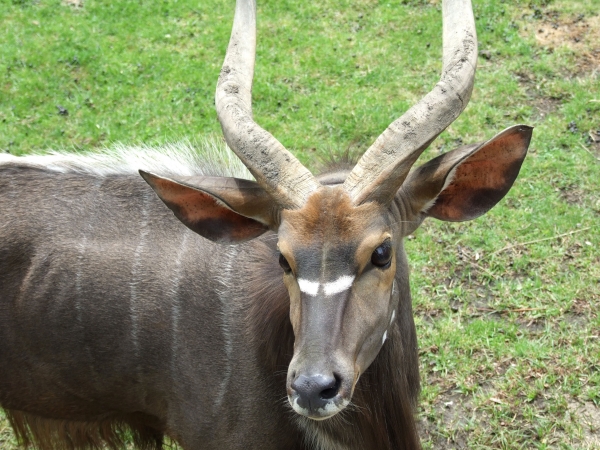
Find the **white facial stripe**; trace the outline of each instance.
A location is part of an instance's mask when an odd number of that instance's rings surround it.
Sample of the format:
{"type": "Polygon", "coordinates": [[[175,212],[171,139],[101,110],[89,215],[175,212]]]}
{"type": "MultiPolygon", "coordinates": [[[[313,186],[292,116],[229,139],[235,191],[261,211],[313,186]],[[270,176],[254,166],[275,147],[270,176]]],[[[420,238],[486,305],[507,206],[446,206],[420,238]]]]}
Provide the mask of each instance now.
{"type": "Polygon", "coordinates": [[[382,345],[383,345],[387,338],[387,329],[384,333],[382,340],[382,345]]]}
{"type": "Polygon", "coordinates": [[[346,275],[347,276],[342,276],[336,280],[332,282],[326,283],[324,285],[324,292],[326,296],[332,295],[343,292],[351,287],[355,277],[346,275]]]}
{"type": "MultiPolygon", "coordinates": [[[[323,291],[324,295],[329,296],[343,292],[351,287],[355,277],[351,276],[345,275],[332,282],[324,283],[323,286],[323,291]]],[[[298,283],[299,287],[302,292],[311,296],[317,296],[320,288],[321,284],[317,282],[299,278],[298,283]]]]}
{"type": "Polygon", "coordinates": [[[316,296],[318,293],[320,284],[317,282],[299,278],[297,281],[301,292],[305,293],[311,296],[316,296]]]}
{"type": "Polygon", "coordinates": [[[390,324],[392,324],[395,318],[395,310],[393,310],[390,322],[390,324]]]}

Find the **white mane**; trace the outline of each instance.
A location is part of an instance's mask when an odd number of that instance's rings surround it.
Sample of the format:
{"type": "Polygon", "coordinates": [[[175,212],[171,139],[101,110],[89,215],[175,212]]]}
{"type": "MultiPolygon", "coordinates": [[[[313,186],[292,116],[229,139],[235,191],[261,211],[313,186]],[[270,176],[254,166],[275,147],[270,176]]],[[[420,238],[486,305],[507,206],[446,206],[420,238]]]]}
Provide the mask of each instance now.
{"type": "Polygon", "coordinates": [[[80,153],[61,151],[51,151],[46,153],[23,156],[15,156],[8,154],[0,154],[0,166],[6,164],[25,165],[62,173],[84,173],[101,177],[113,175],[138,174],[139,169],[163,176],[190,176],[194,175],[215,176],[229,176],[253,180],[252,175],[239,159],[227,146],[223,140],[214,138],[205,138],[198,142],[185,141],[153,147],[144,145],[130,146],[119,144],[92,152],[80,153]]]}

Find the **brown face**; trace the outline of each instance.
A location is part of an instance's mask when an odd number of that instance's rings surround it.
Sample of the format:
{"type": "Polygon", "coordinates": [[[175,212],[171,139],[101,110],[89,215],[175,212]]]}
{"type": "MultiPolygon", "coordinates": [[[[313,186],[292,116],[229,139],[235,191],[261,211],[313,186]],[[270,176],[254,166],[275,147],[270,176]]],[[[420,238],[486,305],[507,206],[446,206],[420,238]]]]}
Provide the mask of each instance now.
{"type": "Polygon", "coordinates": [[[374,203],[354,207],[347,193],[340,187],[324,187],[311,196],[303,208],[283,211],[278,244],[281,255],[280,263],[284,270],[284,281],[289,291],[291,303],[290,316],[295,335],[294,356],[289,366],[287,384],[288,398],[295,412],[314,419],[325,419],[341,411],[350,401],[356,383],[360,375],[371,363],[384,343],[399,299],[393,290],[396,267],[396,225],[387,209],[374,203]]]}

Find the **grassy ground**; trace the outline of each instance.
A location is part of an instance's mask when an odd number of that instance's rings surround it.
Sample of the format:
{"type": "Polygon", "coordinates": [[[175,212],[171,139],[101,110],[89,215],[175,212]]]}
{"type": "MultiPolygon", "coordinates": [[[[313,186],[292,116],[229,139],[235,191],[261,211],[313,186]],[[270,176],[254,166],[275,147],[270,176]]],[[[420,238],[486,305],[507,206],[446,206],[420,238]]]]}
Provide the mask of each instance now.
{"type": "MultiPolygon", "coordinates": [[[[516,185],[501,204],[484,217],[466,224],[425,223],[408,241],[422,368],[421,431],[425,448],[600,449],[600,89],[600,0],[533,0],[529,2],[474,1],[480,46],[479,69],[470,107],[425,153],[423,160],[458,145],[485,139],[515,122],[536,126],[530,152],[516,185]]],[[[220,132],[213,105],[214,86],[227,43],[233,12],[233,1],[202,0],[114,1],[0,0],[0,150],[20,154],[52,148],[91,149],[117,141],[159,143],[220,132]]],[[[302,2],[259,0],[259,43],[254,95],[255,118],[311,167],[319,157],[332,152],[362,151],[383,129],[436,83],[441,65],[440,6],[438,0],[371,0],[302,2]]],[[[0,448],[14,449],[13,437],[0,418],[0,448]]]]}

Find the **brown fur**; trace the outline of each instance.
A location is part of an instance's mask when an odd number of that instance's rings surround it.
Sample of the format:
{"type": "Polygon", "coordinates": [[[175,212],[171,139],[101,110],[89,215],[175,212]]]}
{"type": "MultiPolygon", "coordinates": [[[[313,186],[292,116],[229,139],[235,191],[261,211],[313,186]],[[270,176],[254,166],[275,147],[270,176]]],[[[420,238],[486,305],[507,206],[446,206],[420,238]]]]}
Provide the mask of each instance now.
{"type": "Polygon", "coordinates": [[[316,191],[302,208],[295,210],[286,210],[282,211],[282,217],[293,233],[297,242],[304,242],[313,246],[318,245],[325,241],[331,242],[350,241],[358,234],[363,231],[370,218],[377,217],[380,207],[375,203],[369,203],[358,206],[353,205],[351,199],[345,190],[340,186],[316,191]],[[324,232],[329,234],[324,236],[324,232]]]}
{"type": "Polygon", "coordinates": [[[160,450],[163,445],[163,433],[157,429],[147,425],[148,418],[134,414],[118,418],[112,417],[94,421],[70,421],[45,418],[15,410],[6,410],[6,416],[15,433],[18,443],[24,447],[32,446],[39,450],[53,450],[57,449],[72,450],[98,450],[108,448],[112,450],[120,450],[126,447],[126,443],[132,440],[137,449],[144,450],[160,450]]]}

